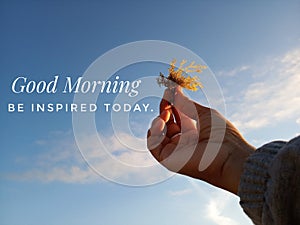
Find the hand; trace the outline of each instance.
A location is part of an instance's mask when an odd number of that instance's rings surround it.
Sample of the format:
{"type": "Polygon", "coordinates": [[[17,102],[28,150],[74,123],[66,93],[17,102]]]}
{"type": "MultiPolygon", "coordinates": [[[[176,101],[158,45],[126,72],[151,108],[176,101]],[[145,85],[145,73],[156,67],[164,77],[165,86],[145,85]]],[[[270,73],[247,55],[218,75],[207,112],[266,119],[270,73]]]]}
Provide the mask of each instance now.
{"type": "Polygon", "coordinates": [[[236,194],[238,189],[240,177],[243,170],[243,165],[248,156],[254,151],[254,147],[247,143],[236,128],[217,111],[203,106],[192,101],[184,95],[181,88],[177,87],[173,93],[169,88],[165,91],[164,96],[160,104],[160,116],[153,120],[151,127],[148,131],[148,135],[147,142],[148,148],[157,161],[171,171],[186,175],[203,180],[213,185],[224,189],[236,194]]]}

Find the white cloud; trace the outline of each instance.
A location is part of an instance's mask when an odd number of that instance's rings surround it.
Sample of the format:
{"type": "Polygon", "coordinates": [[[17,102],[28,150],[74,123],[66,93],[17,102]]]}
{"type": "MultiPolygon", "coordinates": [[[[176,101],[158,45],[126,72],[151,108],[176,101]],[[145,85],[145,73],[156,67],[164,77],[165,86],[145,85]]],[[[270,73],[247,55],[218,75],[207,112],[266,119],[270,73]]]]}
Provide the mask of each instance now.
{"type": "Polygon", "coordinates": [[[190,188],[184,188],[186,189],[176,190],[169,191],[169,194],[172,196],[181,196],[186,195],[192,192],[192,189],[190,188]]]}
{"type": "MultiPolygon", "coordinates": [[[[70,133],[67,134],[51,135],[44,140],[40,140],[35,143],[39,146],[39,150],[45,148],[45,152],[26,159],[25,172],[9,174],[10,179],[25,180],[37,180],[45,182],[59,181],[69,183],[81,183],[94,182],[100,179],[99,174],[107,178],[116,182],[131,185],[137,185],[148,184],[155,182],[159,179],[163,179],[168,177],[172,174],[158,164],[147,150],[143,151],[133,151],[122,144],[120,139],[128,145],[136,144],[136,138],[130,135],[122,133],[118,134],[119,139],[114,136],[101,137],[105,148],[98,148],[99,142],[97,135],[86,137],[80,145],[85,147],[79,151],[77,147],[74,139],[70,133]]],[[[24,160],[18,162],[24,164],[24,160]]]]}
{"type": "Polygon", "coordinates": [[[228,71],[222,70],[223,71],[218,71],[217,74],[218,76],[222,76],[233,77],[237,75],[239,75],[243,72],[248,71],[250,68],[251,67],[247,65],[243,65],[241,66],[228,71]]]}
{"type": "Polygon", "coordinates": [[[17,173],[19,174],[14,173],[9,175],[9,178],[13,179],[26,181],[27,180],[36,180],[44,182],[49,182],[58,181],[66,183],[86,183],[94,181],[96,181],[98,178],[94,172],[88,168],[87,169],[83,169],[77,166],[73,166],[69,167],[65,167],[43,168],[38,168],[29,170],[22,173],[17,173]]]}
{"type": "Polygon", "coordinates": [[[195,194],[195,201],[199,198],[199,209],[198,207],[199,215],[199,224],[212,224],[221,225],[219,224],[226,225],[251,225],[252,223],[248,217],[243,213],[238,201],[239,201],[238,197],[237,197],[230,193],[226,191],[212,187],[208,185],[198,184],[200,183],[194,180],[190,179],[189,180],[193,190],[192,194],[195,194]],[[207,223],[204,223],[204,218],[207,223]]]}
{"type": "Polygon", "coordinates": [[[217,194],[217,195],[210,199],[210,200],[206,208],[207,214],[207,216],[210,220],[219,225],[219,224],[226,225],[238,225],[238,223],[228,216],[222,214],[225,208],[230,206],[228,204],[228,203],[230,199],[229,195],[223,194],[217,194]]]}
{"type": "Polygon", "coordinates": [[[298,118],[297,120],[296,118],[296,123],[300,125],[300,118],[298,118]]]}
{"type": "Polygon", "coordinates": [[[240,105],[236,109],[230,119],[242,130],[255,129],[263,127],[289,119],[293,119],[299,113],[300,109],[300,49],[294,49],[279,57],[277,57],[272,60],[267,60],[259,65],[255,65],[251,66],[254,82],[249,85],[243,93],[243,94],[232,99],[232,102],[240,102],[240,105]]]}

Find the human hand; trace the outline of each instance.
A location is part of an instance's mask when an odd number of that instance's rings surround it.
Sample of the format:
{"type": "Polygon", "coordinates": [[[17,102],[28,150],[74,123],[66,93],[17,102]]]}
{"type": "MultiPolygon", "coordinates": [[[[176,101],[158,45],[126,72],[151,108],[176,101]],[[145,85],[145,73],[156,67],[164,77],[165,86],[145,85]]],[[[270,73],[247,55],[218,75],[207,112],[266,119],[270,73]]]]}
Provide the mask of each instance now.
{"type": "Polygon", "coordinates": [[[177,87],[173,93],[170,89],[166,89],[164,96],[160,104],[160,116],[153,120],[151,127],[148,131],[147,144],[150,151],[157,161],[171,171],[186,175],[203,180],[213,185],[224,189],[236,194],[238,187],[240,178],[246,158],[253,152],[254,148],[244,139],[236,128],[217,111],[203,106],[192,101],[184,95],[181,88],[177,87]]]}

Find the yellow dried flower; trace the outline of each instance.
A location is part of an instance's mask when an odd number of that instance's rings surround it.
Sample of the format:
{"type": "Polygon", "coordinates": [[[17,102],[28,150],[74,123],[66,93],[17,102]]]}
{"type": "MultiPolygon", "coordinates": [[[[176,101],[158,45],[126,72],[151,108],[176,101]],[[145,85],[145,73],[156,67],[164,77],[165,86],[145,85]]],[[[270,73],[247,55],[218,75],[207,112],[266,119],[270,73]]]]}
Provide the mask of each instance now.
{"type": "Polygon", "coordinates": [[[199,80],[199,77],[197,76],[192,77],[187,74],[195,72],[200,73],[201,73],[203,69],[206,69],[207,67],[203,65],[195,65],[194,61],[189,64],[188,66],[184,67],[187,61],[186,60],[182,60],[177,70],[175,69],[176,59],[174,59],[170,64],[168,77],[165,77],[161,72],[159,77],[157,78],[157,82],[160,86],[163,85],[169,88],[173,88],[177,85],[179,85],[186,89],[194,91],[198,90],[198,87],[202,88],[203,86],[199,80]]]}

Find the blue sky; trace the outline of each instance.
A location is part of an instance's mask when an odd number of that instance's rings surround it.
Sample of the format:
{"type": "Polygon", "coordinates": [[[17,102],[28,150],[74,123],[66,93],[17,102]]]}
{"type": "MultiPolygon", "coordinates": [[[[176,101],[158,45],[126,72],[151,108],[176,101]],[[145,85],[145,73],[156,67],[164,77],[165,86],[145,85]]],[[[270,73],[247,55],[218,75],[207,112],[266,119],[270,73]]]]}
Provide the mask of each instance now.
{"type": "MultiPolygon", "coordinates": [[[[110,49],[129,42],[143,40],[162,40],[177,43],[190,49],[201,57],[214,73],[222,90],[226,106],[226,116],[238,127],[249,142],[258,147],[265,142],[277,139],[287,140],[299,134],[300,119],[299,80],[300,64],[300,1],[294,1],[191,1],[87,1],[0,1],[0,22],[1,32],[0,41],[1,73],[0,92],[1,137],[0,182],[0,224],[12,225],[25,224],[107,224],[112,225],[123,224],[138,225],[159,224],[251,224],[239,207],[237,198],[225,192],[198,181],[181,176],[174,176],[164,182],[146,187],[130,187],[108,182],[91,171],[81,157],[76,146],[72,130],[72,113],[8,113],[6,108],[8,102],[72,102],[74,95],[57,93],[53,95],[45,94],[14,94],[10,89],[12,81],[21,74],[33,80],[51,80],[57,74],[63,79],[68,76],[75,78],[82,75],[93,61],[110,49]]],[[[132,122],[137,136],[143,136],[143,131],[157,111],[152,113],[138,114],[132,122]]],[[[130,78],[131,72],[142,73],[144,67],[148,74],[161,66],[139,65],[120,72],[130,78]]],[[[152,164],[151,158],[142,159],[136,154],[125,154],[121,152],[118,159],[152,164]]],[[[107,124],[102,122],[109,115],[102,113],[96,115],[98,132],[104,132],[107,124]]],[[[99,160],[99,168],[110,170],[110,164],[99,160]]],[[[119,171],[115,176],[127,176],[131,171],[119,171]]],[[[108,145],[117,141],[113,138],[107,135],[108,145]]],[[[85,142],[93,146],[94,141],[92,137],[85,142]]],[[[118,153],[119,147],[116,143],[113,150],[118,153]]],[[[126,140],[133,142],[131,138],[125,135],[126,140]]]]}

